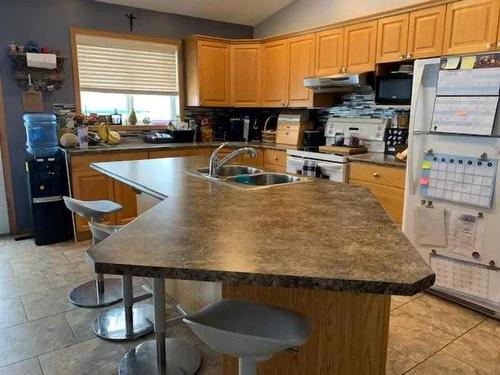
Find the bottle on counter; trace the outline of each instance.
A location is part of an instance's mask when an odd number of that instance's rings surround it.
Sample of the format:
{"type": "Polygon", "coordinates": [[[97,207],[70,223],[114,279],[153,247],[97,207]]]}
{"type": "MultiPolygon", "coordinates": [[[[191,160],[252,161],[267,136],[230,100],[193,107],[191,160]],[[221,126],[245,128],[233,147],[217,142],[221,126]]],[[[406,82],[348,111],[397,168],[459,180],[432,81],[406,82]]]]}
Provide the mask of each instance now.
{"type": "Polygon", "coordinates": [[[349,144],[348,142],[349,147],[360,147],[360,135],[359,128],[354,127],[350,127],[349,130],[349,144]]]}
{"type": "Polygon", "coordinates": [[[344,146],[345,138],[344,133],[342,132],[336,132],[334,136],[334,144],[337,146],[344,146]]]}

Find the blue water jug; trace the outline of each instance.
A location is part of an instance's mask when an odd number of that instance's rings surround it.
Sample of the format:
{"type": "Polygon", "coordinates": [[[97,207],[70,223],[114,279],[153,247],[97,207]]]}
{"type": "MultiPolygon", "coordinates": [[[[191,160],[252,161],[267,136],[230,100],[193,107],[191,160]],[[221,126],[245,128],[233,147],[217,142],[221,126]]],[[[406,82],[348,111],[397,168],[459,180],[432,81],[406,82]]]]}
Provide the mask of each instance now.
{"type": "Polygon", "coordinates": [[[52,114],[46,114],[38,113],[36,114],[25,114],[23,117],[26,133],[27,143],[26,141],[27,152],[35,156],[44,157],[54,156],[58,150],[58,138],[56,116],[52,114]]]}

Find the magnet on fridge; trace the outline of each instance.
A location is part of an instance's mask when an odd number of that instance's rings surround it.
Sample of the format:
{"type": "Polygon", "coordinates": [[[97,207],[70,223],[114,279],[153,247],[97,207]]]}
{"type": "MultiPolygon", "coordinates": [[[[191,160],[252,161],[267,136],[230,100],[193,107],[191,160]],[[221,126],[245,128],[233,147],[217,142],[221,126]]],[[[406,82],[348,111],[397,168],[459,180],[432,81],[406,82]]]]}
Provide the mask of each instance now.
{"type": "Polygon", "coordinates": [[[424,185],[425,186],[429,185],[429,179],[427,178],[422,177],[421,179],[420,177],[420,185],[424,185]]]}
{"type": "Polygon", "coordinates": [[[432,165],[431,161],[427,160],[424,160],[422,166],[423,169],[431,169],[432,165]]]}

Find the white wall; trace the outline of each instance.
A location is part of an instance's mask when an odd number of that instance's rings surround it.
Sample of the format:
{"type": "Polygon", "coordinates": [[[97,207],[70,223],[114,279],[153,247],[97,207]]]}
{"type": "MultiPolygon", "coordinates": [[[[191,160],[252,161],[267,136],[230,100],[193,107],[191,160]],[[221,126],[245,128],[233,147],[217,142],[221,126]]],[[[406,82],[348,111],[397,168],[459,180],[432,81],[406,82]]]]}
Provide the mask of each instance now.
{"type": "Polygon", "coordinates": [[[253,36],[257,38],[303,30],[331,24],[388,10],[418,3],[426,2],[428,0],[295,0],[294,2],[255,26],[253,36]]]}

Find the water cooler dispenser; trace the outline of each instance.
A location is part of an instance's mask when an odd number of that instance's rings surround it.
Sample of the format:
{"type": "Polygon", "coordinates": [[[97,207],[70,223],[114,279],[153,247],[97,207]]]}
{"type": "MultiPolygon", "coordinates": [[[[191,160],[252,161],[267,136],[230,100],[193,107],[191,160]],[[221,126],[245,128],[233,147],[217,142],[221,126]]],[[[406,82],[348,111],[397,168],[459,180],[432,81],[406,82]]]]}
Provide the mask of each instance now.
{"type": "Polygon", "coordinates": [[[63,201],[63,196],[69,194],[69,189],[65,155],[58,149],[57,134],[57,127],[54,115],[47,114],[32,114],[24,116],[27,138],[27,150],[32,155],[25,159],[25,168],[27,173],[32,219],[33,232],[36,245],[42,245],[60,242],[73,238],[73,229],[71,213],[66,208],[63,201]]]}

